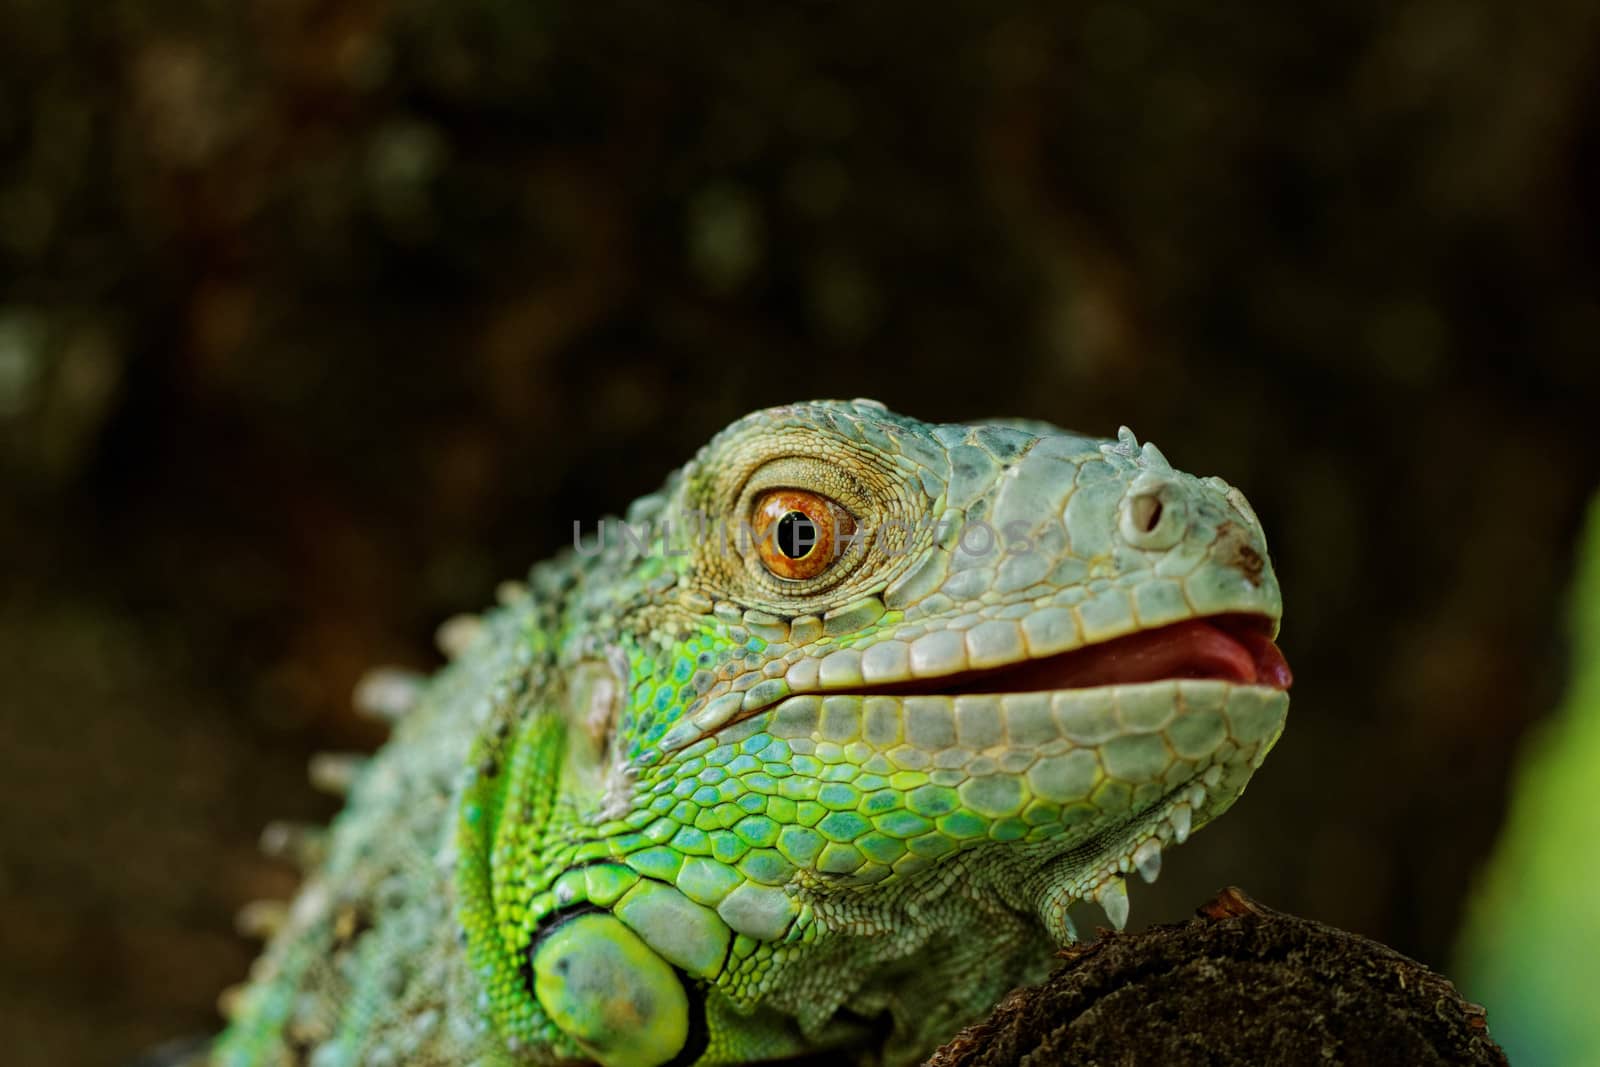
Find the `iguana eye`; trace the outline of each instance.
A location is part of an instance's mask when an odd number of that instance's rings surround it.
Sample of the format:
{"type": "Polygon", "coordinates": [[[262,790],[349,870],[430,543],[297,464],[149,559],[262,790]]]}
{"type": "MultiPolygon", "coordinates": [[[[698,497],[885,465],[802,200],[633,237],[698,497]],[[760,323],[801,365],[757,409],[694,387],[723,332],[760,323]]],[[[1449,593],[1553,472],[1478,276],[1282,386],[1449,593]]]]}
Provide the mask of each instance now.
{"type": "Polygon", "coordinates": [[[753,527],[763,565],[774,576],[785,580],[802,581],[820,575],[839,555],[843,541],[855,531],[855,519],[833,500],[813,492],[793,489],[773,489],[762,494],[754,504],[753,527]]]}

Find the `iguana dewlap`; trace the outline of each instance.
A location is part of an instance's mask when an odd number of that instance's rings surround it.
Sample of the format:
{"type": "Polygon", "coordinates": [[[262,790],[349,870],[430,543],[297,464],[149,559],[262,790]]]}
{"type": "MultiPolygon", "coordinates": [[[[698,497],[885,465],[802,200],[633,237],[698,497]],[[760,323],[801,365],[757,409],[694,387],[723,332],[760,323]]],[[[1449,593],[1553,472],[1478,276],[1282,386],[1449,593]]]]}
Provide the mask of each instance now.
{"type": "Polygon", "coordinates": [[[1119,928],[1128,914],[1124,874],[1157,875],[1163,850],[1229,808],[1285,724],[1289,672],[1274,644],[1282,603],[1258,520],[1237,488],[1175,471],[1152,445],[1086,437],[1034,422],[930,425],[857,401],[804,403],[755,413],[729,426],[622,520],[577,522],[575,547],[540,565],[474,626],[453,629],[457,658],[430,681],[373,686],[369,702],[403,714],[389,743],[359,772],[320,858],[257,966],[211,1059],[218,1067],[475,1067],[592,1062],[614,1067],[748,1063],[837,1048],[870,1062],[910,1063],[1016,985],[1043,977],[1057,943],[1074,938],[1068,905],[1096,900],[1119,928]]]}

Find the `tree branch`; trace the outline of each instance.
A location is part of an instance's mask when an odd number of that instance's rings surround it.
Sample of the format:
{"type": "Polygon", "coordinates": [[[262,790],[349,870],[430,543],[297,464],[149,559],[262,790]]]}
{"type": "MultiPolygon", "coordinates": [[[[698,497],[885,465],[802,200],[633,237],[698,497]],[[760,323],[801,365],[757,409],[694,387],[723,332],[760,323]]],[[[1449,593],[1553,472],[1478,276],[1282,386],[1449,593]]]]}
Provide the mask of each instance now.
{"type": "Polygon", "coordinates": [[[1505,1055],[1488,1034],[1485,1009],[1463,999],[1447,979],[1385,946],[1351,933],[1266,908],[1230,887],[1196,912],[1196,919],[1131,934],[1106,934],[1096,941],[1062,950],[1065,964],[1040,986],[1013,991],[985,1021],[966,1028],[926,1062],[925,1067],[996,1067],[1020,1063],[1121,1064],[1249,1063],[1254,1064],[1506,1064],[1505,1055]]]}

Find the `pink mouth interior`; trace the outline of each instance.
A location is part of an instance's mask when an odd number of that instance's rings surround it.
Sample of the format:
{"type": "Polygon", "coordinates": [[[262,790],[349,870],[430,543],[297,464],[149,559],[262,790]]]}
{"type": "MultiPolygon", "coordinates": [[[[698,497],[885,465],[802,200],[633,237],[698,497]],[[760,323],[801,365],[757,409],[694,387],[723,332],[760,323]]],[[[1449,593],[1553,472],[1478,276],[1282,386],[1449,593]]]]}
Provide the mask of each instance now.
{"type": "Polygon", "coordinates": [[[889,687],[890,691],[940,693],[1000,693],[1082,688],[1175,679],[1209,679],[1288,690],[1293,680],[1289,665],[1268,634],[1269,624],[1265,619],[1247,616],[1221,616],[1187,621],[1129,635],[1060,654],[1005,667],[889,687]]]}

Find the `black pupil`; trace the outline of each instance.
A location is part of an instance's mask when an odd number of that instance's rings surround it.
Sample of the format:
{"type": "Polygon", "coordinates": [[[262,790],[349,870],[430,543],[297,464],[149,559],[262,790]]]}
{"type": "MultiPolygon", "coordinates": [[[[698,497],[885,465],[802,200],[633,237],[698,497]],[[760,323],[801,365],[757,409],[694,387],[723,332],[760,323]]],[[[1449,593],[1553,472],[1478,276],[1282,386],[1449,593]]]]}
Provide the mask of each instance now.
{"type": "Polygon", "coordinates": [[[816,523],[803,512],[791,511],[782,516],[778,521],[776,532],[776,544],[780,551],[789,558],[798,560],[807,556],[816,545],[818,538],[816,523]]]}

